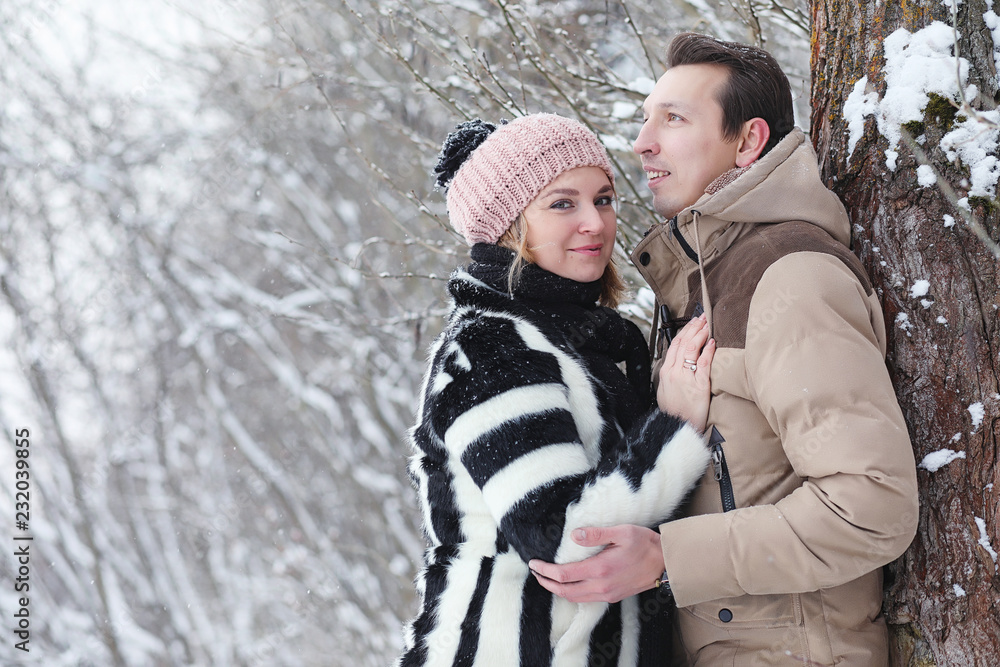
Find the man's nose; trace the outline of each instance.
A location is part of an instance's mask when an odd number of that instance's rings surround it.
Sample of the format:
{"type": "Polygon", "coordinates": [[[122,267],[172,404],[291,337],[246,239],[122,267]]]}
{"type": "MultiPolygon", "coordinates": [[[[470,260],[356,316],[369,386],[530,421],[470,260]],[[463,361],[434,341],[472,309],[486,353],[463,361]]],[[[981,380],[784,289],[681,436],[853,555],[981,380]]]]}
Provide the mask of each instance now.
{"type": "Polygon", "coordinates": [[[637,154],[641,155],[645,153],[658,153],[658,146],[651,134],[653,133],[648,129],[648,123],[644,123],[633,145],[633,151],[637,154]]]}

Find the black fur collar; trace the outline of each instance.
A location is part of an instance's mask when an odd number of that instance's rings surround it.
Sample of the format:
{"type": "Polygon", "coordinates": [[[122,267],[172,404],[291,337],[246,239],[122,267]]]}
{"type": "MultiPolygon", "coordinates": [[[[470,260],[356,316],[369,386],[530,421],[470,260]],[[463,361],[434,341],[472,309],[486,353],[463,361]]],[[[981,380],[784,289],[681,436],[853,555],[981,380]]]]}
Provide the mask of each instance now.
{"type": "Polygon", "coordinates": [[[607,355],[616,363],[625,362],[628,379],[638,394],[642,405],[648,405],[651,395],[648,353],[644,337],[636,325],[625,319],[615,310],[597,304],[602,289],[600,281],[584,283],[561,277],[532,264],[525,265],[512,297],[508,290],[508,274],[515,253],[497,245],[481,243],[473,245],[471,253],[472,263],[453,274],[448,287],[456,305],[492,308],[527,317],[544,328],[559,331],[571,347],[582,353],[595,352],[607,355]]]}

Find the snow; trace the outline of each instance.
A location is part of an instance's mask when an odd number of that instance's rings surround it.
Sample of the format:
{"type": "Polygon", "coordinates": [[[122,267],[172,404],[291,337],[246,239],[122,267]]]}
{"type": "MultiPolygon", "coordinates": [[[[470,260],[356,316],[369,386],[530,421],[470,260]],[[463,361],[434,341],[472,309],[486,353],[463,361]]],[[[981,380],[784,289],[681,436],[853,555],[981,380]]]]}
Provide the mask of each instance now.
{"type": "Polygon", "coordinates": [[[947,324],[948,320],[944,317],[943,316],[939,316],[936,318],[936,322],[940,324],[947,324]]]}
{"type": "Polygon", "coordinates": [[[651,95],[656,82],[652,78],[646,77],[639,77],[629,82],[626,86],[627,89],[645,96],[651,95]]]}
{"type": "Polygon", "coordinates": [[[992,546],[988,535],[986,522],[981,517],[975,517],[975,521],[980,533],[978,541],[978,544],[983,547],[990,556],[995,564],[995,569],[997,568],[996,564],[998,560],[998,555],[992,546]]]}
{"type": "Polygon", "coordinates": [[[921,279],[914,282],[910,289],[910,294],[911,298],[916,298],[924,296],[928,294],[930,286],[929,281],[921,279]]]}
{"type": "Polygon", "coordinates": [[[895,321],[898,327],[902,330],[906,332],[909,337],[913,328],[913,325],[907,313],[899,313],[896,318],[895,321]]]}
{"type": "Polygon", "coordinates": [[[382,494],[389,495],[398,491],[400,487],[400,483],[397,477],[378,472],[365,465],[358,465],[353,472],[354,479],[360,484],[377,494],[382,494]]]}
{"type": "Polygon", "coordinates": [[[609,151],[628,152],[632,152],[632,140],[621,135],[602,134],[599,135],[600,140],[609,151]]]}
{"type": "Polygon", "coordinates": [[[994,46],[994,61],[999,72],[1000,70],[1000,18],[995,12],[992,7],[992,0],[987,0],[988,9],[983,15],[984,22],[991,34],[994,46]]]}
{"type": "Polygon", "coordinates": [[[619,311],[625,316],[636,321],[643,321],[650,322],[652,313],[655,306],[655,295],[651,289],[644,285],[637,289],[635,295],[632,300],[623,303],[619,305],[619,311]]]}
{"type": "Polygon", "coordinates": [[[898,152],[894,150],[890,149],[886,149],[885,153],[886,157],[886,165],[889,170],[894,172],[897,166],[898,152]]]}
{"type": "Polygon", "coordinates": [[[984,420],[985,412],[984,406],[982,402],[977,402],[972,404],[967,408],[972,418],[972,422],[973,432],[976,432],[984,420]]]}
{"type": "Polygon", "coordinates": [[[962,597],[966,596],[966,591],[958,584],[953,584],[953,591],[956,597],[962,597]]]}
{"type": "MultiPolygon", "coordinates": [[[[856,82],[852,91],[844,102],[843,112],[848,124],[848,162],[856,145],[863,136],[866,116],[874,114],[878,109],[879,102],[877,92],[866,92],[868,82],[867,75],[856,82]]],[[[892,158],[893,165],[889,169],[894,170],[895,157],[892,158]]]]}
{"type": "MultiPolygon", "coordinates": [[[[859,79],[845,101],[843,113],[848,125],[848,157],[863,135],[865,117],[875,116],[878,130],[889,142],[886,152],[886,166],[891,172],[897,167],[898,145],[902,137],[902,126],[909,121],[924,121],[924,111],[933,93],[949,100],[957,106],[963,97],[972,101],[979,94],[974,85],[967,85],[970,62],[954,53],[955,33],[952,26],[936,21],[914,33],[901,27],[884,40],[886,90],[880,101],[874,92],[866,92],[869,84],[866,76],[859,79]]],[[[1000,110],[994,109],[971,114],[962,111],[956,116],[953,126],[941,140],[941,148],[951,162],[961,162],[970,172],[968,191],[969,196],[994,197],[1000,174],[1000,161],[996,156],[1000,143],[1000,110]]],[[[1000,19],[991,10],[983,16],[994,39],[994,57],[1000,64],[1000,19]]],[[[921,165],[917,172],[918,183],[924,187],[933,186],[937,180],[930,165],[921,165]]],[[[967,198],[963,207],[968,208],[967,198]]]]}
{"type": "Polygon", "coordinates": [[[944,213],[943,218],[945,228],[951,228],[955,226],[955,218],[950,215],[944,213]]]}
{"type": "Polygon", "coordinates": [[[656,299],[655,294],[651,288],[644,284],[636,291],[635,302],[639,305],[651,311],[654,308],[656,299]]]}
{"type": "Polygon", "coordinates": [[[411,561],[401,554],[397,554],[389,561],[389,570],[395,575],[400,578],[412,575],[413,569],[413,564],[411,561]]]}
{"type": "Polygon", "coordinates": [[[923,187],[934,186],[937,182],[937,176],[934,170],[934,168],[929,165],[920,165],[917,169],[918,184],[923,187]]]}
{"type": "MultiPolygon", "coordinates": [[[[896,147],[901,137],[900,127],[906,122],[923,120],[923,110],[929,100],[928,93],[936,93],[945,97],[953,98],[957,96],[959,83],[956,77],[956,63],[952,50],[954,43],[954,30],[945,23],[935,21],[914,34],[902,28],[895,31],[884,41],[886,91],[878,107],[877,121],[880,132],[889,140],[891,147],[896,147]]],[[[967,78],[969,65],[967,59],[959,58],[958,64],[959,74],[963,82],[967,78]]]]}
{"type": "MultiPolygon", "coordinates": [[[[968,118],[963,121],[956,121],[954,129],[942,138],[941,147],[950,161],[959,160],[970,169],[970,179],[969,196],[995,197],[997,183],[1000,178],[1000,162],[997,158],[999,132],[995,126],[991,129],[978,119],[968,118]]],[[[1000,124],[1000,110],[993,110],[979,113],[985,120],[1000,124]]]]}
{"type": "Polygon", "coordinates": [[[939,469],[957,459],[965,459],[966,455],[964,451],[957,452],[950,449],[942,449],[926,455],[920,462],[917,467],[921,468],[933,473],[938,471],[939,469]]]}
{"type": "Polygon", "coordinates": [[[613,105],[611,113],[612,117],[623,120],[630,120],[634,118],[637,112],[640,107],[633,102],[623,101],[616,101],[613,105]]]}

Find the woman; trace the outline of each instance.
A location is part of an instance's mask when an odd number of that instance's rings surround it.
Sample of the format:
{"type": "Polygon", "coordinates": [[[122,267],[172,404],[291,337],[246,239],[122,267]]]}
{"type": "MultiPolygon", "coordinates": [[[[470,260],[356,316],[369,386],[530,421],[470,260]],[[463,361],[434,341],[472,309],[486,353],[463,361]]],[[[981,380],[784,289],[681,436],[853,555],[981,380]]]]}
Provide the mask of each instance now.
{"type": "MultiPolygon", "coordinates": [[[[652,409],[647,349],[639,329],[613,311],[624,286],[611,260],[615,242],[614,175],[605,150],[594,135],[576,120],[536,113],[497,127],[477,120],[460,125],[447,139],[435,172],[446,193],[450,221],[472,246],[472,263],[454,273],[447,286],[454,303],[446,328],[435,342],[411,439],[415,452],[408,468],[420,499],[429,546],[417,584],[423,605],[406,632],[406,649],[399,665],[577,666],[638,664],[640,639],[639,602],[574,604],[550,594],[533,578],[526,564],[532,558],[567,563],[593,554],[568,538],[575,527],[629,523],[654,526],[666,520],[706,467],[709,456],[703,435],[708,403],[708,367],[714,350],[702,318],[693,321],[674,342],[691,351],[684,362],[689,380],[661,385],[652,409]]],[[[678,358],[661,375],[677,371],[678,358]]]]}

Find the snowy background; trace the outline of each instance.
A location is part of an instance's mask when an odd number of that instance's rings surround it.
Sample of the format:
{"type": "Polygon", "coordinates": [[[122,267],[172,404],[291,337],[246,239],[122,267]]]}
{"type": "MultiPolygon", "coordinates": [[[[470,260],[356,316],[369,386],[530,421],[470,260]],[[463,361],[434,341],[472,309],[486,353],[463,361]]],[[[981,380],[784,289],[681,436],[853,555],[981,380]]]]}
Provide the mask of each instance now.
{"type": "MultiPolygon", "coordinates": [[[[690,28],[741,41],[760,40],[778,56],[792,81],[801,125],[808,119],[808,34],[804,2],[773,3],[751,15],[742,3],[577,0],[560,2],[311,0],[4,0],[0,10],[0,375],[0,514],[5,523],[0,586],[3,665],[387,665],[401,647],[400,625],[416,611],[413,577],[424,545],[405,469],[406,442],[427,348],[444,314],[443,278],[465,258],[465,247],[446,225],[442,195],[431,190],[431,166],[447,130],[468,117],[509,118],[529,110],[577,115],[602,133],[622,174],[622,249],[631,248],[651,220],[630,148],[640,103],[662,69],[661,54],[671,34],[690,28]],[[8,626],[18,598],[13,586],[14,429],[31,432],[31,653],[13,650],[8,626]]],[[[859,98],[858,116],[889,113],[876,99],[859,98]]],[[[639,290],[627,312],[643,320],[644,296],[639,290]]]]}

